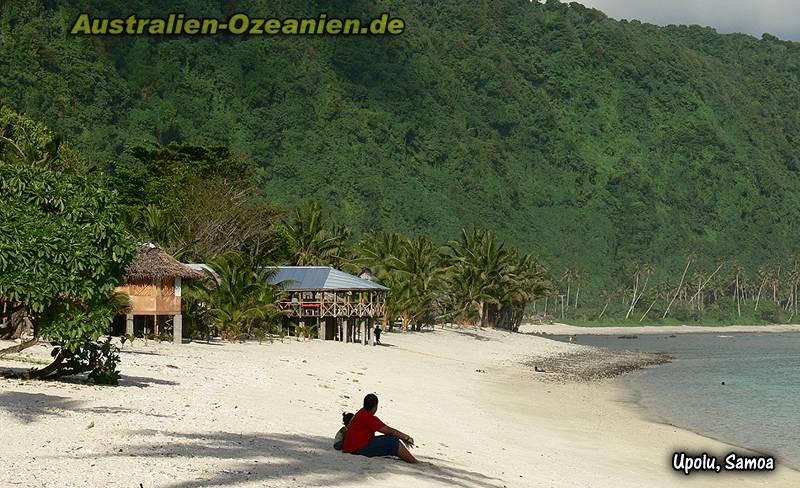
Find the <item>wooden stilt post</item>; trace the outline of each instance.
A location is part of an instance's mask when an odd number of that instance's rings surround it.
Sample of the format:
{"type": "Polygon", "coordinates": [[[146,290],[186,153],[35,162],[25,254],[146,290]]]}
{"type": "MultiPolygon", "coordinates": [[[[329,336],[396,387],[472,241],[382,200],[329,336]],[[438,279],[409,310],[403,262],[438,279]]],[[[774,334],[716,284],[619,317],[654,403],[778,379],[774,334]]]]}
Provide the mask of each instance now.
{"type": "Polygon", "coordinates": [[[368,333],[370,339],[369,342],[371,346],[375,346],[375,337],[373,332],[373,328],[374,322],[372,318],[370,318],[367,323],[368,333]]]}
{"type": "Polygon", "coordinates": [[[182,314],[178,314],[173,316],[173,342],[176,344],[182,344],[182,314]]]}
{"type": "Polygon", "coordinates": [[[134,315],[132,314],[126,314],[126,329],[125,334],[131,336],[133,336],[134,332],[134,315]]]}
{"type": "Polygon", "coordinates": [[[362,344],[363,345],[367,345],[367,337],[366,324],[366,320],[361,318],[360,323],[360,336],[361,334],[360,340],[362,344]]]}

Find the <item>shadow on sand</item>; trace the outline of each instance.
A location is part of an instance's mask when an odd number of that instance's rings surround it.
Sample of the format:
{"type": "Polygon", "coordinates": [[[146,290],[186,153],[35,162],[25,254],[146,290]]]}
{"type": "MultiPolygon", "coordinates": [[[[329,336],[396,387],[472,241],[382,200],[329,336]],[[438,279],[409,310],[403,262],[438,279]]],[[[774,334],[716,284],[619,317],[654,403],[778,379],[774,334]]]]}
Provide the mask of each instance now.
{"type": "Polygon", "coordinates": [[[102,414],[135,413],[149,416],[166,417],[165,415],[153,414],[146,414],[136,410],[123,407],[83,407],[83,401],[61,396],[37,393],[16,392],[12,391],[0,393],[0,412],[8,413],[21,422],[27,424],[33,423],[44,417],[51,416],[63,416],[65,412],[76,412],[102,414]]]}
{"type": "Polygon", "coordinates": [[[454,332],[458,334],[468,336],[480,341],[490,341],[495,340],[486,336],[481,335],[476,332],[453,329],[452,332],[454,332]]]}
{"type": "Polygon", "coordinates": [[[175,381],[144,377],[124,375],[121,375],[118,387],[137,387],[142,388],[157,385],[164,385],[168,386],[179,385],[175,381]]]}
{"type": "MultiPolygon", "coordinates": [[[[147,377],[133,376],[122,374],[120,377],[119,384],[115,386],[107,386],[108,388],[129,387],[135,387],[142,388],[157,385],[172,386],[180,384],[174,381],[147,377]]],[[[77,385],[86,384],[87,380],[87,374],[81,374],[79,375],[69,376],[55,379],[41,380],[28,380],[31,381],[42,381],[67,384],[73,384],[77,385]]],[[[31,367],[1,367],[2,371],[14,373],[18,374],[29,371],[31,367]]]]}
{"type": "Polygon", "coordinates": [[[190,488],[212,486],[233,486],[242,483],[270,486],[270,481],[295,479],[299,486],[333,486],[360,481],[368,483],[374,476],[409,475],[421,479],[464,488],[486,488],[504,486],[501,481],[476,472],[446,465],[446,461],[425,459],[419,465],[408,465],[397,459],[369,458],[344,454],[333,449],[331,438],[316,436],[302,436],[272,433],[247,433],[213,432],[192,434],[166,431],[136,431],[137,436],[146,436],[148,441],[137,444],[129,443],[121,454],[116,451],[108,452],[107,457],[129,457],[170,458],[170,464],[181,464],[194,458],[207,458],[218,461],[230,459],[230,464],[221,468],[216,474],[207,475],[202,479],[180,480],[165,486],[173,488],[190,488]]]}

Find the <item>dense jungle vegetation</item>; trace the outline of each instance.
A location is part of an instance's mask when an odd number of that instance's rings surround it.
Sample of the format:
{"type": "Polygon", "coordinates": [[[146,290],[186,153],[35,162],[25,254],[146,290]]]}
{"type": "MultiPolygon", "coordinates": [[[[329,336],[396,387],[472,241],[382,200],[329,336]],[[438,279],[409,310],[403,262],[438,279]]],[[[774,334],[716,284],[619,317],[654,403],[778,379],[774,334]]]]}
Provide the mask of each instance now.
{"type": "Polygon", "coordinates": [[[268,2],[174,2],[170,11],[222,18],[236,11],[275,17],[330,15],[369,18],[385,10],[406,20],[406,33],[395,37],[78,37],[65,34],[80,10],[97,16],[166,15],[143,1],[83,2],[24,0],[0,6],[0,98],[11,108],[45,124],[69,140],[97,168],[106,169],[128,208],[129,228],[198,257],[231,251],[259,254],[279,236],[273,260],[296,261],[289,225],[262,226],[253,220],[291,222],[291,213],[309,200],[319,201],[335,234],[354,247],[366,236],[399,234],[430,239],[438,248],[457,238],[462,228],[481,227],[523,254],[535,253],[554,277],[548,313],[581,321],[613,317],[621,321],[655,320],[782,321],[793,317],[800,274],[800,244],[794,234],[800,223],[800,45],[770,36],[722,35],[703,27],[664,27],[615,20],[575,3],[512,1],[400,1],[268,2]],[[246,239],[235,244],[194,238],[209,224],[197,215],[219,216],[235,208],[253,225],[246,239]],[[170,176],[199,161],[207,176],[189,181],[170,176]],[[236,179],[247,194],[236,194],[220,182],[236,179]],[[150,171],[146,161],[169,162],[150,171]]]}

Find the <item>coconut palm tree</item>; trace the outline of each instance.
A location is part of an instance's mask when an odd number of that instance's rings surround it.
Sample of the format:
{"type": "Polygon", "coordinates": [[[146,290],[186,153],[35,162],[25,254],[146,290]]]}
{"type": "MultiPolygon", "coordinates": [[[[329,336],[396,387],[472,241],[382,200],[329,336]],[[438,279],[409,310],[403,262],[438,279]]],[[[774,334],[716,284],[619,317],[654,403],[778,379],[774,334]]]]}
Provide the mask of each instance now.
{"type": "Polygon", "coordinates": [[[430,239],[421,237],[413,239],[407,239],[397,234],[380,232],[369,234],[356,246],[352,264],[363,269],[367,269],[388,287],[386,316],[391,324],[394,317],[402,318],[404,331],[410,328],[418,330],[424,322],[431,320],[439,306],[437,302],[441,294],[440,281],[444,273],[439,251],[430,239]]]}
{"type": "Polygon", "coordinates": [[[323,221],[321,208],[318,202],[309,201],[295,210],[293,220],[287,224],[287,236],[289,244],[294,256],[293,264],[301,266],[308,265],[319,265],[340,267],[347,259],[347,243],[351,236],[351,230],[345,227],[337,226],[326,226],[323,221]]]}
{"type": "Polygon", "coordinates": [[[606,289],[601,292],[601,296],[604,301],[604,305],[600,313],[597,318],[598,320],[602,318],[615,295],[614,291],[606,289]]]}
{"type": "Polygon", "coordinates": [[[276,286],[270,283],[271,271],[258,268],[250,260],[239,254],[228,254],[209,262],[214,271],[213,275],[209,273],[209,278],[190,289],[191,301],[201,303],[211,327],[216,328],[226,340],[235,340],[245,337],[260,336],[264,333],[277,333],[279,329],[279,318],[285,314],[279,308],[280,292],[276,286]]]}
{"type": "Polygon", "coordinates": [[[509,262],[509,255],[502,243],[498,243],[493,232],[475,228],[469,230],[463,229],[459,240],[450,242],[448,252],[451,263],[450,270],[451,280],[463,280],[474,287],[467,295],[476,302],[480,328],[484,327],[488,318],[489,304],[499,305],[498,297],[503,275],[509,262]]]}
{"type": "Polygon", "coordinates": [[[388,264],[391,270],[390,282],[395,284],[395,288],[390,292],[389,307],[402,318],[404,331],[411,327],[418,331],[423,322],[432,318],[434,314],[433,310],[439,287],[439,281],[442,275],[442,269],[439,262],[438,251],[430,239],[423,237],[402,241],[400,247],[398,255],[389,259],[388,264]]]}
{"type": "Polygon", "coordinates": [[[633,269],[635,274],[634,279],[634,284],[633,295],[630,306],[625,318],[629,318],[633,313],[635,309],[642,297],[646,292],[650,277],[655,271],[655,267],[649,263],[643,263],[636,262],[633,269]],[[640,275],[644,275],[645,279],[641,288],[638,287],[640,275]]]}
{"type": "Polygon", "coordinates": [[[676,300],[682,289],[685,278],[690,266],[692,262],[696,260],[697,256],[693,253],[689,253],[687,257],[687,261],[680,281],[678,285],[675,289],[674,295],[672,297],[662,316],[662,319],[667,316],[675,300],[676,300]]]}
{"type": "Polygon", "coordinates": [[[531,255],[521,255],[505,248],[503,244],[497,242],[494,234],[490,231],[474,229],[463,229],[459,240],[451,242],[445,251],[449,262],[448,271],[448,283],[453,292],[453,309],[460,311],[462,317],[474,317],[480,326],[496,326],[500,320],[502,325],[513,329],[518,325],[527,304],[536,298],[547,296],[551,292],[553,287],[546,269],[531,255]]]}
{"type": "MultiPolygon", "coordinates": [[[[397,264],[397,260],[401,253],[403,242],[407,239],[399,234],[390,232],[372,232],[365,235],[354,248],[353,255],[348,271],[359,273],[364,270],[368,271],[383,284],[393,289],[396,285],[394,272],[397,264]]],[[[392,329],[394,323],[393,306],[392,300],[390,299],[384,315],[384,329],[392,329]]],[[[391,299],[391,290],[388,295],[391,299]]]]}
{"type": "Polygon", "coordinates": [[[497,312],[491,321],[492,325],[516,331],[521,323],[526,307],[532,302],[541,297],[546,296],[552,292],[553,286],[546,269],[540,264],[535,256],[528,254],[520,254],[515,251],[509,251],[508,262],[502,277],[499,293],[496,298],[499,305],[497,312]]]}
{"type": "Polygon", "coordinates": [[[731,265],[731,273],[732,279],[731,284],[734,288],[733,296],[736,304],[738,316],[741,317],[741,309],[742,293],[741,278],[743,274],[743,270],[739,264],[734,261],[731,265]]]}

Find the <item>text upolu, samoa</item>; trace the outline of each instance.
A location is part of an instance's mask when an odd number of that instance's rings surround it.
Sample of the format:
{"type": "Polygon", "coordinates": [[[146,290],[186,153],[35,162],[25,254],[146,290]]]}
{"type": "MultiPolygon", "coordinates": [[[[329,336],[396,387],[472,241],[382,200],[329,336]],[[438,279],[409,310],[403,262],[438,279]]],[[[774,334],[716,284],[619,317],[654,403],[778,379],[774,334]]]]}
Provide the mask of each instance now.
{"type": "Polygon", "coordinates": [[[721,464],[717,457],[706,453],[702,453],[698,455],[693,455],[682,452],[676,452],[673,454],[672,465],[673,469],[688,475],[695,471],[708,471],[718,473],[722,471],[772,471],[775,467],[775,459],[771,456],[745,456],[732,452],[725,456],[724,460],[721,464]]]}

